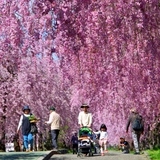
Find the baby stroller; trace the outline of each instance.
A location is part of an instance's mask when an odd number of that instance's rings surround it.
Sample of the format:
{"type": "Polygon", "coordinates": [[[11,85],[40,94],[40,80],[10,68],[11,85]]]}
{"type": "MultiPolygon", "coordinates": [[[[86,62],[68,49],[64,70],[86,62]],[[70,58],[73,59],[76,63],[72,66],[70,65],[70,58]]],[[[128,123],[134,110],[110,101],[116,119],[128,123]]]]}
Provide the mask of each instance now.
{"type": "Polygon", "coordinates": [[[93,143],[92,138],[92,134],[90,129],[86,127],[82,127],[79,131],[78,146],[77,158],[79,156],[85,155],[88,156],[93,156],[92,149],[93,143]]]}

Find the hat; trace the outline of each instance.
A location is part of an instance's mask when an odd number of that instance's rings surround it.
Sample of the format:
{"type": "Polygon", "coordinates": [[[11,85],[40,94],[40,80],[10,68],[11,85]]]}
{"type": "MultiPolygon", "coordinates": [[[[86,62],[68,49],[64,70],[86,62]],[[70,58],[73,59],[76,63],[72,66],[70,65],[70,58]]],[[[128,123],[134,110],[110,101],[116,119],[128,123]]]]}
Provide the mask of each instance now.
{"type": "Polygon", "coordinates": [[[25,110],[29,110],[30,112],[30,110],[29,106],[25,105],[27,106],[24,106],[22,110],[23,110],[24,113],[25,110]]]}
{"type": "Polygon", "coordinates": [[[86,104],[82,104],[81,107],[81,108],[85,108],[85,107],[89,108],[90,107],[86,104]]]}
{"type": "Polygon", "coordinates": [[[51,106],[49,110],[55,111],[55,107],[52,106],[52,108],[51,106]]]}

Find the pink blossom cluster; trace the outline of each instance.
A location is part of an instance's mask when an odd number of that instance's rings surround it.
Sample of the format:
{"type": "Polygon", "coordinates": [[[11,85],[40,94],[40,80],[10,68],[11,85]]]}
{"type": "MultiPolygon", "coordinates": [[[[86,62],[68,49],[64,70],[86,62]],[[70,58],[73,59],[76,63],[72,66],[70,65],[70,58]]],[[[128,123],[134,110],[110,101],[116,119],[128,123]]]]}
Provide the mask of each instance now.
{"type": "Polygon", "coordinates": [[[48,108],[53,104],[62,117],[62,122],[63,138],[69,139],[73,131],[78,131],[77,117],[82,103],[87,103],[90,107],[90,111],[93,115],[93,129],[98,129],[102,123],[106,123],[108,130],[110,144],[117,144],[120,136],[126,136],[129,140],[130,136],[125,134],[125,127],[129,113],[131,108],[136,107],[140,114],[144,117],[145,123],[145,130],[144,139],[148,132],[148,127],[154,124],[155,118],[160,112],[160,46],[159,29],[160,13],[158,0],[71,0],[66,0],[62,1],[58,0],[0,0],[0,7],[0,85],[0,115],[2,123],[0,129],[0,133],[5,133],[8,135],[15,133],[22,110],[23,105],[28,104],[31,108],[33,113],[41,119],[38,125],[39,129],[43,132],[46,127],[44,123],[48,118],[48,108]]]}

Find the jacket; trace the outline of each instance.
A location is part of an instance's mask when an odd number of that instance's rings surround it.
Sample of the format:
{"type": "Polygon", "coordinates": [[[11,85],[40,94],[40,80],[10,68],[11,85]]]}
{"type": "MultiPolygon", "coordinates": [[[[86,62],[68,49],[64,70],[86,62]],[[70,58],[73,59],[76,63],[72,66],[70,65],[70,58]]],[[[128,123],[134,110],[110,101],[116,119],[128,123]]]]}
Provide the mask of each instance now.
{"type": "Polygon", "coordinates": [[[143,133],[144,129],[144,124],[142,116],[137,113],[131,113],[128,119],[126,127],[126,131],[128,132],[129,128],[130,125],[131,132],[143,133]],[[132,125],[135,120],[137,116],[140,116],[142,125],[143,126],[141,131],[134,131],[132,127],[132,125]]]}
{"type": "Polygon", "coordinates": [[[61,118],[59,114],[54,111],[53,111],[50,113],[49,120],[47,123],[47,124],[51,124],[51,130],[60,130],[60,124],[61,118]]]}

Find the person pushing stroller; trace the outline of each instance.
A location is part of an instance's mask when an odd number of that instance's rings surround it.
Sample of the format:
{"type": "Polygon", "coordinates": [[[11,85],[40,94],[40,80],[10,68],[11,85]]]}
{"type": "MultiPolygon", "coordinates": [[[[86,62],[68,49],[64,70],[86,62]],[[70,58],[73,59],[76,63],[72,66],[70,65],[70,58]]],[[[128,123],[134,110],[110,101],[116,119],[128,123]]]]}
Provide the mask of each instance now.
{"type": "Polygon", "coordinates": [[[92,156],[92,153],[91,149],[92,145],[91,142],[92,144],[91,138],[92,140],[92,131],[91,127],[92,123],[92,114],[88,112],[88,110],[89,106],[86,104],[85,104],[81,105],[81,107],[82,111],[79,113],[78,118],[78,123],[80,127],[79,134],[79,142],[78,155],[80,151],[86,154],[86,156],[88,152],[90,156],[91,154],[92,156]]]}
{"type": "Polygon", "coordinates": [[[79,113],[78,118],[78,123],[80,126],[80,128],[85,127],[91,128],[92,122],[92,114],[88,112],[88,110],[89,106],[87,104],[83,104],[81,107],[82,111],[79,113]]]}

